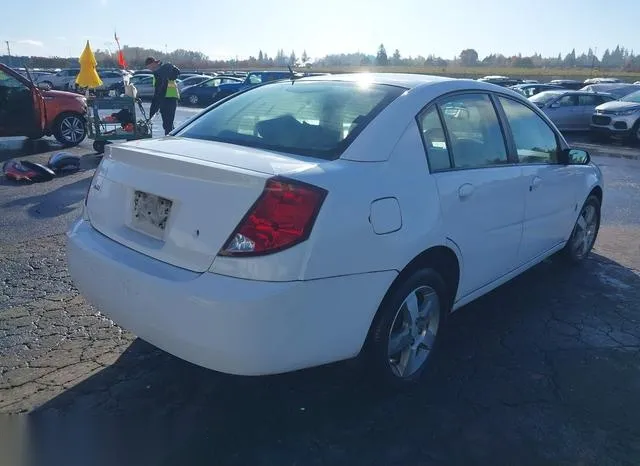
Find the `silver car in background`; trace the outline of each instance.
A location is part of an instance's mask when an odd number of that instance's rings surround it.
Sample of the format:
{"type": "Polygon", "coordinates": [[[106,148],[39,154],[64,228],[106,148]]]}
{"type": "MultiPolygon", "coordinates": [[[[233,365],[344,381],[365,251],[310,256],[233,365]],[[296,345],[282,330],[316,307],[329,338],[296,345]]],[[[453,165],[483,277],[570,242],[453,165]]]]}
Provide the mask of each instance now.
{"type": "Polygon", "coordinates": [[[541,92],[529,98],[529,100],[540,108],[553,122],[560,131],[586,131],[590,130],[592,117],[596,107],[604,103],[616,100],[612,96],[605,94],[600,94],[584,91],[554,90],[541,92]]]}
{"type": "Polygon", "coordinates": [[[618,100],[602,104],[595,108],[591,121],[591,129],[595,135],[609,136],[626,138],[635,143],[640,143],[640,91],[637,91],[618,100]]]}
{"type": "Polygon", "coordinates": [[[130,77],[130,83],[136,87],[137,93],[137,97],[144,99],[148,99],[152,98],[154,93],[153,78],[153,74],[138,74],[130,77]]]}

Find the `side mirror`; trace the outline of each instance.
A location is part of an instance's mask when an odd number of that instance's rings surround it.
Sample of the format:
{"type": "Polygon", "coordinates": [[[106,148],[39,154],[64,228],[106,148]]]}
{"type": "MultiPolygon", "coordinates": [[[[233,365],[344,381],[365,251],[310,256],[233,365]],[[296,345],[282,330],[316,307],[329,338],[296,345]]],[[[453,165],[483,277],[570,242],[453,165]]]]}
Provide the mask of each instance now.
{"type": "Polygon", "coordinates": [[[549,108],[559,108],[560,106],[561,105],[557,102],[555,102],[549,106],[551,107],[549,108]]]}
{"type": "Polygon", "coordinates": [[[580,149],[566,149],[561,152],[562,162],[568,165],[585,165],[589,164],[591,160],[588,152],[584,150],[580,149]]]}
{"type": "Polygon", "coordinates": [[[38,89],[48,91],[46,90],[50,90],[50,88],[48,84],[42,83],[38,83],[37,86],[38,89]]]}

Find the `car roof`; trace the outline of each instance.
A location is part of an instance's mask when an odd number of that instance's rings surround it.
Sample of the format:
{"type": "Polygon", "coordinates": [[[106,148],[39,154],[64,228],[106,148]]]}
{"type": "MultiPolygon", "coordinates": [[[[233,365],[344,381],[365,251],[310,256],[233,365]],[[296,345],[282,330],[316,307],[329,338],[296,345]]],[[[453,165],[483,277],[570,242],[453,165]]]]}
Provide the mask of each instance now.
{"type": "Polygon", "coordinates": [[[545,94],[549,95],[554,94],[558,95],[562,94],[571,95],[600,95],[605,94],[606,96],[606,93],[601,93],[589,91],[577,90],[552,89],[554,90],[552,90],[544,91],[545,94]]]}
{"type": "Polygon", "coordinates": [[[549,82],[552,83],[563,83],[570,84],[568,83],[575,84],[584,84],[582,83],[584,82],[570,79],[556,79],[558,80],[553,80],[549,82]]]}
{"type": "Polygon", "coordinates": [[[522,84],[518,84],[511,87],[518,88],[539,87],[547,87],[555,89],[559,89],[559,86],[555,84],[543,83],[524,83],[522,84]]]}
{"type": "MultiPolygon", "coordinates": [[[[399,73],[349,73],[345,74],[333,74],[321,76],[308,76],[299,79],[305,81],[329,81],[358,82],[365,81],[374,84],[381,84],[392,85],[411,89],[422,85],[439,82],[456,80],[456,78],[438,76],[421,74],[399,73]]],[[[480,88],[480,82],[473,80],[468,80],[470,84],[477,83],[477,87],[480,88]]]]}
{"type": "Polygon", "coordinates": [[[249,74],[287,74],[291,73],[287,70],[253,70],[249,72],[247,73],[249,74]]]}

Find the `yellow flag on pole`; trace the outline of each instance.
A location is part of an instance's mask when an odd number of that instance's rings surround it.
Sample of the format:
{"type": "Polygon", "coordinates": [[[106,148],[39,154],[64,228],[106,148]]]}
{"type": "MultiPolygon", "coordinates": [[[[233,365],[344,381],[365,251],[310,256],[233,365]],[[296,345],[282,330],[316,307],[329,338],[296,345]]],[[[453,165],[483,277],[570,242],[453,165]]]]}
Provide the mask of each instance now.
{"type": "Polygon", "coordinates": [[[80,67],[80,71],[76,78],[76,83],[79,87],[88,88],[97,88],[103,84],[96,70],[97,64],[95,56],[90,47],[89,41],[87,41],[86,45],[79,59],[80,67]]]}

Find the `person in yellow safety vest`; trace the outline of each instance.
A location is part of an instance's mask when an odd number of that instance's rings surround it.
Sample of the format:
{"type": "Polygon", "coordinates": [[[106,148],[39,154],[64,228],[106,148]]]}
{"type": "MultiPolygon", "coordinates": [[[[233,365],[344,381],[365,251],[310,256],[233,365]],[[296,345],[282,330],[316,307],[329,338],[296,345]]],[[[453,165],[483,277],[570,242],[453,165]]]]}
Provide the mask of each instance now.
{"type": "Polygon", "coordinates": [[[150,112],[150,119],[159,111],[161,115],[165,135],[168,135],[174,128],[174,122],[177,106],[179,99],[179,92],[177,87],[176,80],[180,74],[180,70],[175,66],[169,63],[164,63],[155,59],[154,57],[148,57],[145,61],[145,67],[153,72],[153,76],[154,94],[152,100],[150,112]]]}

